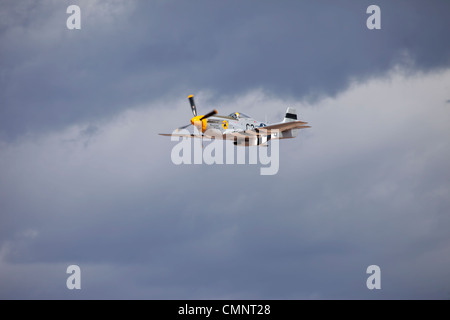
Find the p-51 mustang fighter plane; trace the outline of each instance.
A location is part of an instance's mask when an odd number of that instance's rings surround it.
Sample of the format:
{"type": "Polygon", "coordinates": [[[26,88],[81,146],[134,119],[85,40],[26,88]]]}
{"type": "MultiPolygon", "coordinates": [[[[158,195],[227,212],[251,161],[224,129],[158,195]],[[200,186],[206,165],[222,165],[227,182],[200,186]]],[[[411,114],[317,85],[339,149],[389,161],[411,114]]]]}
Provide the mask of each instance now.
{"type": "Polygon", "coordinates": [[[187,128],[192,125],[197,128],[197,133],[183,133],[159,134],[163,136],[192,137],[190,138],[208,138],[228,140],[233,140],[235,145],[242,146],[254,146],[258,145],[267,146],[268,141],[275,139],[280,139],[295,138],[298,133],[298,129],[310,128],[305,122],[297,120],[297,114],[294,108],[288,107],[284,118],[282,122],[271,124],[270,125],[254,119],[243,113],[236,112],[227,116],[217,115],[217,110],[213,110],[205,115],[197,115],[197,111],[193,94],[188,97],[194,117],[191,120],[191,124],[178,128],[177,131],[187,128]]]}

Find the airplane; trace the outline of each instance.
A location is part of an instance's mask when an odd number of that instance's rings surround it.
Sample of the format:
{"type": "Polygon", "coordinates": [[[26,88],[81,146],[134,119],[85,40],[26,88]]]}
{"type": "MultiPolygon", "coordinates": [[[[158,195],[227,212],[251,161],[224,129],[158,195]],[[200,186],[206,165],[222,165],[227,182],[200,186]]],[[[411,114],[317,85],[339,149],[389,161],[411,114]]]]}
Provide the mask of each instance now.
{"type": "Polygon", "coordinates": [[[189,95],[188,98],[194,117],[191,119],[191,123],[182,127],[178,128],[177,133],[167,134],[158,134],[164,136],[170,136],[196,138],[203,138],[229,140],[233,140],[235,146],[266,146],[269,141],[275,139],[282,139],[295,138],[298,134],[298,129],[310,128],[307,123],[298,120],[296,111],[293,107],[288,107],[283,120],[277,123],[269,124],[256,120],[243,113],[237,112],[232,113],[227,116],[217,115],[217,110],[213,110],[205,115],[197,115],[197,110],[193,95],[189,95]],[[191,126],[195,126],[197,133],[178,133],[178,132],[191,126]]]}

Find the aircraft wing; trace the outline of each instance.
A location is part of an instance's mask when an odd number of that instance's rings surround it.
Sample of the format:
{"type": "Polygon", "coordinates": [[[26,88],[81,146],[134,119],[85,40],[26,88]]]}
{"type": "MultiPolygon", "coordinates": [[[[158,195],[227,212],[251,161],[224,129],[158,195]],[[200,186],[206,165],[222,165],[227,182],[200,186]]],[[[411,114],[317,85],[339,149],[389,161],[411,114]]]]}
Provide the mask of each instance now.
{"type": "Polygon", "coordinates": [[[312,127],[310,126],[305,125],[309,123],[306,122],[300,121],[292,121],[290,122],[283,122],[270,125],[263,127],[255,128],[256,133],[257,132],[262,132],[266,131],[270,133],[270,131],[274,130],[278,130],[281,132],[292,129],[301,129],[308,128],[312,127]]]}
{"type": "Polygon", "coordinates": [[[177,137],[181,137],[198,138],[202,138],[205,136],[203,135],[187,134],[181,134],[183,133],[177,134],[179,133],[171,134],[164,134],[160,133],[159,135],[164,136],[168,136],[173,137],[171,136],[177,137]]]}
{"type": "Polygon", "coordinates": [[[292,129],[303,129],[312,127],[307,125],[307,122],[299,121],[293,121],[289,122],[283,122],[277,123],[262,127],[255,128],[250,130],[245,130],[237,132],[242,135],[253,136],[265,136],[272,133],[272,131],[277,131],[281,132],[292,129]]]}
{"type": "Polygon", "coordinates": [[[181,133],[165,134],[161,133],[159,135],[163,136],[178,137],[198,138],[214,139],[218,138],[219,139],[227,139],[226,135],[222,135],[222,137],[220,134],[215,136],[211,136],[203,134],[204,133],[200,134],[186,133],[185,134],[181,133]]]}
{"type": "MultiPolygon", "coordinates": [[[[222,135],[222,140],[232,140],[236,137],[246,137],[265,136],[272,133],[272,131],[277,131],[281,132],[292,129],[299,129],[310,128],[310,126],[306,126],[307,122],[299,121],[293,121],[289,122],[285,122],[277,123],[263,127],[259,127],[254,129],[248,130],[241,130],[227,133],[222,135]]],[[[183,137],[196,138],[212,138],[203,134],[197,134],[197,135],[190,133],[174,133],[172,134],[160,134],[158,135],[167,136],[183,137]]]]}
{"type": "MultiPolygon", "coordinates": [[[[252,130],[253,131],[240,131],[230,132],[226,134],[223,134],[221,138],[223,140],[233,140],[236,138],[254,137],[259,135],[261,134],[259,134],[252,130]]],[[[202,134],[201,135],[176,133],[172,134],[164,134],[160,133],[159,135],[163,136],[176,137],[200,138],[205,138],[209,139],[213,138],[213,137],[202,134]]],[[[220,136],[216,137],[214,138],[219,138],[220,140],[220,136]]]]}

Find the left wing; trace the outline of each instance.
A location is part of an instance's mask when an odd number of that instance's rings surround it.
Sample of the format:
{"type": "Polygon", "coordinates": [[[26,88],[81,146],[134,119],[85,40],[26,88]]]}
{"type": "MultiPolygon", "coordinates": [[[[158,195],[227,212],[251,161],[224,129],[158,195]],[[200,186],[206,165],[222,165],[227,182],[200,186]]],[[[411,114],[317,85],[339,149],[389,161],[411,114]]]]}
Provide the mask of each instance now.
{"type": "Polygon", "coordinates": [[[168,136],[181,137],[198,138],[203,138],[204,136],[203,134],[199,135],[191,134],[181,134],[183,133],[177,134],[179,133],[171,134],[164,134],[160,133],[159,135],[164,136],[168,136]]]}

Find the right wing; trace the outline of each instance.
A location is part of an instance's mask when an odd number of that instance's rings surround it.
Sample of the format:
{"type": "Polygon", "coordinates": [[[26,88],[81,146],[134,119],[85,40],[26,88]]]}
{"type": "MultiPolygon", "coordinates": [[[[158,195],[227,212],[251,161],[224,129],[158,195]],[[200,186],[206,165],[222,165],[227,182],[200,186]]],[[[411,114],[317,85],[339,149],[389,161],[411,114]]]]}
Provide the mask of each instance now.
{"type": "Polygon", "coordinates": [[[281,132],[292,129],[301,129],[308,128],[312,127],[305,124],[309,124],[307,122],[299,121],[293,121],[289,122],[283,122],[270,125],[262,127],[255,128],[255,131],[258,132],[262,131],[266,131],[269,133],[273,130],[277,130],[281,132]]]}

